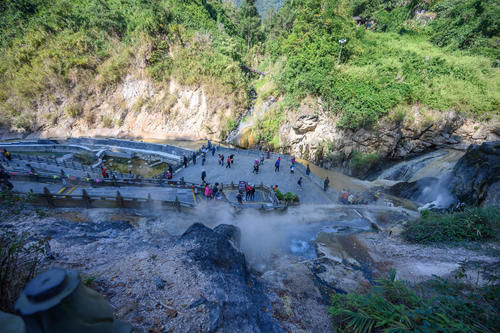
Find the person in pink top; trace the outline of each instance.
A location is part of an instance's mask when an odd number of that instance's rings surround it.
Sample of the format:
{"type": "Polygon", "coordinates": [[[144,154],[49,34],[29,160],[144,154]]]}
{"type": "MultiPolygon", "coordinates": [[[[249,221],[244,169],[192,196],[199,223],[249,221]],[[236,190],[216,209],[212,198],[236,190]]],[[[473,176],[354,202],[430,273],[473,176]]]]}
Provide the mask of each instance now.
{"type": "Polygon", "coordinates": [[[211,197],[211,192],[212,192],[209,185],[207,184],[205,187],[205,195],[207,199],[210,199],[211,197]]]}

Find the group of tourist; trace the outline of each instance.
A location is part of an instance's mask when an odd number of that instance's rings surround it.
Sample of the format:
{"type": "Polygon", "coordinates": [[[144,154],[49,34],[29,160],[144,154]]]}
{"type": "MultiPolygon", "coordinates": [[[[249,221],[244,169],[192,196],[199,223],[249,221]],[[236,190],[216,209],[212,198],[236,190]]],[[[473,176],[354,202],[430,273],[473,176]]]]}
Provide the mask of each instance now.
{"type": "Polygon", "coordinates": [[[222,184],[220,187],[218,182],[216,182],[212,187],[207,183],[204,188],[204,193],[205,197],[209,200],[221,200],[222,198],[222,184]]]}
{"type": "MultiPolygon", "coordinates": [[[[248,184],[247,184],[244,190],[240,189],[237,194],[238,203],[242,204],[246,200],[251,201],[255,199],[255,188],[248,184]]],[[[264,153],[263,153],[257,158],[253,160],[252,171],[256,176],[261,171],[266,159],[271,159],[270,151],[268,150],[264,153]]],[[[211,153],[214,158],[218,147],[209,141],[208,140],[207,145],[202,146],[199,152],[202,159],[202,166],[204,166],[207,161],[207,154],[211,153]]],[[[233,153],[226,157],[221,151],[217,155],[217,161],[219,166],[227,168],[233,168],[235,155],[233,153]]],[[[201,171],[201,178],[202,186],[205,190],[205,196],[208,198],[213,198],[214,190],[207,181],[207,171],[204,167],[201,171]]],[[[283,163],[283,158],[279,155],[274,164],[274,172],[279,173],[283,163]]],[[[295,174],[297,163],[295,156],[292,156],[290,160],[290,165],[289,169],[291,174],[295,174]]],[[[303,190],[304,182],[304,178],[300,175],[297,180],[297,190],[303,190]]],[[[327,176],[323,182],[323,191],[328,191],[330,180],[327,176]]],[[[183,156],[184,167],[188,167],[189,160],[188,156],[183,156]]],[[[306,176],[310,176],[311,170],[309,165],[307,163],[305,172],[306,176]]],[[[197,153],[193,153],[191,157],[194,166],[196,163],[197,153]]]]}
{"type": "Polygon", "coordinates": [[[369,204],[371,202],[375,202],[379,200],[382,196],[381,191],[378,190],[374,192],[352,193],[345,189],[343,189],[339,194],[339,200],[342,204],[351,205],[369,204]]]}
{"type": "Polygon", "coordinates": [[[231,167],[234,163],[234,154],[229,155],[226,160],[224,154],[218,154],[218,164],[223,167],[226,166],[226,168],[231,168],[231,167]]]}

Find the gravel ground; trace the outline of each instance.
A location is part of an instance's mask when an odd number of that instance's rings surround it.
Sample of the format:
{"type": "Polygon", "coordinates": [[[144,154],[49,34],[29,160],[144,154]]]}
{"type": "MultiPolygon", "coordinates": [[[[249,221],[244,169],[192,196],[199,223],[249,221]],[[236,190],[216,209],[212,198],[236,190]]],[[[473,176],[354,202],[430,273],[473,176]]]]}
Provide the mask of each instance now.
{"type": "MultiPolygon", "coordinates": [[[[334,330],[327,312],[328,294],[334,290],[353,291],[393,267],[397,270],[399,278],[415,282],[427,279],[434,274],[452,278],[463,261],[498,266],[500,249],[498,244],[470,244],[466,248],[457,246],[435,247],[408,244],[401,239],[395,229],[390,237],[387,232],[365,232],[341,236],[328,236],[323,233],[315,241],[319,258],[307,258],[280,251],[280,247],[272,247],[272,240],[283,229],[293,229],[292,221],[300,220],[309,228],[315,225],[305,222],[315,219],[323,223],[324,216],[312,207],[290,211],[286,214],[255,217],[257,213],[245,212],[235,216],[230,208],[205,206],[187,214],[167,211],[147,212],[108,210],[47,210],[44,217],[29,208],[19,215],[6,218],[0,222],[0,230],[30,231],[38,237],[50,236],[50,254],[43,263],[44,269],[52,267],[74,268],[81,272],[82,279],[108,299],[117,318],[130,322],[137,328],[150,332],[224,332],[224,321],[229,320],[223,307],[217,304],[261,305],[259,315],[276,320],[285,332],[326,332],[334,330]],[[212,228],[221,223],[239,225],[242,235],[241,248],[251,263],[265,256],[266,268],[250,267],[248,290],[223,271],[209,272],[193,259],[192,252],[196,245],[182,240],[180,236],[192,223],[201,222],[212,228]],[[358,268],[367,263],[372,266],[365,270],[358,268]]],[[[487,281],[474,267],[468,267],[466,272],[471,281],[482,283],[487,281]]],[[[241,332],[256,331],[252,323],[241,325],[241,332]]],[[[338,213],[333,220],[341,220],[344,213],[338,213]]],[[[289,235],[280,235],[277,245],[289,235]]]]}

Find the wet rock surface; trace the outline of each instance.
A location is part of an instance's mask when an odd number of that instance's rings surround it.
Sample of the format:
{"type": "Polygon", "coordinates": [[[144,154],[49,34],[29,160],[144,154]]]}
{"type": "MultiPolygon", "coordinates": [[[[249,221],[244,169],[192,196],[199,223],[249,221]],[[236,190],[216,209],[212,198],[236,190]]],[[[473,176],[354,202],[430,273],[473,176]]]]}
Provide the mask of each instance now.
{"type": "Polygon", "coordinates": [[[453,178],[449,185],[450,190],[456,195],[459,200],[470,205],[477,205],[486,200],[489,186],[499,181],[500,173],[500,140],[496,141],[486,142],[480,145],[471,145],[463,157],[456,164],[453,171],[453,178]]]}
{"type": "MultiPolygon", "coordinates": [[[[426,202],[421,202],[421,199],[424,194],[426,188],[430,188],[431,187],[438,182],[437,178],[430,177],[426,177],[413,182],[401,182],[394,185],[386,189],[386,192],[392,195],[402,198],[408,199],[417,202],[424,203],[426,202]]],[[[428,199],[428,201],[433,201],[435,196],[433,196],[428,199]]]]}

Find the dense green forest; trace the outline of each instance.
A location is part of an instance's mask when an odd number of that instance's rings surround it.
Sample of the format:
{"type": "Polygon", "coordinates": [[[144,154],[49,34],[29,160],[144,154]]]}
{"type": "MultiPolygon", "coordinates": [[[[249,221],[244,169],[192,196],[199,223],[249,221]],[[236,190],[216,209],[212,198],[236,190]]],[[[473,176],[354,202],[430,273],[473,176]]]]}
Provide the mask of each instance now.
{"type": "MultiPolygon", "coordinates": [[[[281,100],[281,109],[274,112],[267,126],[276,131],[284,109],[294,109],[308,96],[320,96],[328,112],[339,117],[338,126],[352,128],[371,126],[381,117],[388,116],[401,121],[412,104],[435,110],[455,110],[484,120],[499,114],[500,96],[500,4],[494,0],[398,0],[285,0],[278,13],[262,19],[257,11],[281,5],[279,1],[242,0],[238,8],[233,1],[199,0],[91,0],[84,2],[73,0],[20,0],[0,3],[0,109],[3,125],[34,129],[33,117],[30,112],[40,99],[52,99],[57,91],[74,91],[94,84],[104,91],[120,81],[134,65],[134,59],[141,57],[145,60],[150,77],[158,83],[174,78],[187,85],[208,83],[216,94],[233,96],[243,110],[248,103],[246,91],[251,84],[263,89],[260,99],[273,95],[281,100]],[[270,74],[260,79],[245,72],[246,65],[270,74]],[[347,39],[340,56],[340,39],[347,39]],[[359,26],[352,16],[358,16],[359,26]]],[[[76,100],[75,108],[68,111],[74,118],[81,113],[76,100]]]]}
{"type": "MultiPolygon", "coordinates": [[[[281,7],[283,4],[284,0],[257,0],[255,4],[260,16],[264,18],[271,16],[278,12],[281,7]]],[[[240,7],[243,2],[243,0],[234,0],[235,6],[240,7]]]]}

